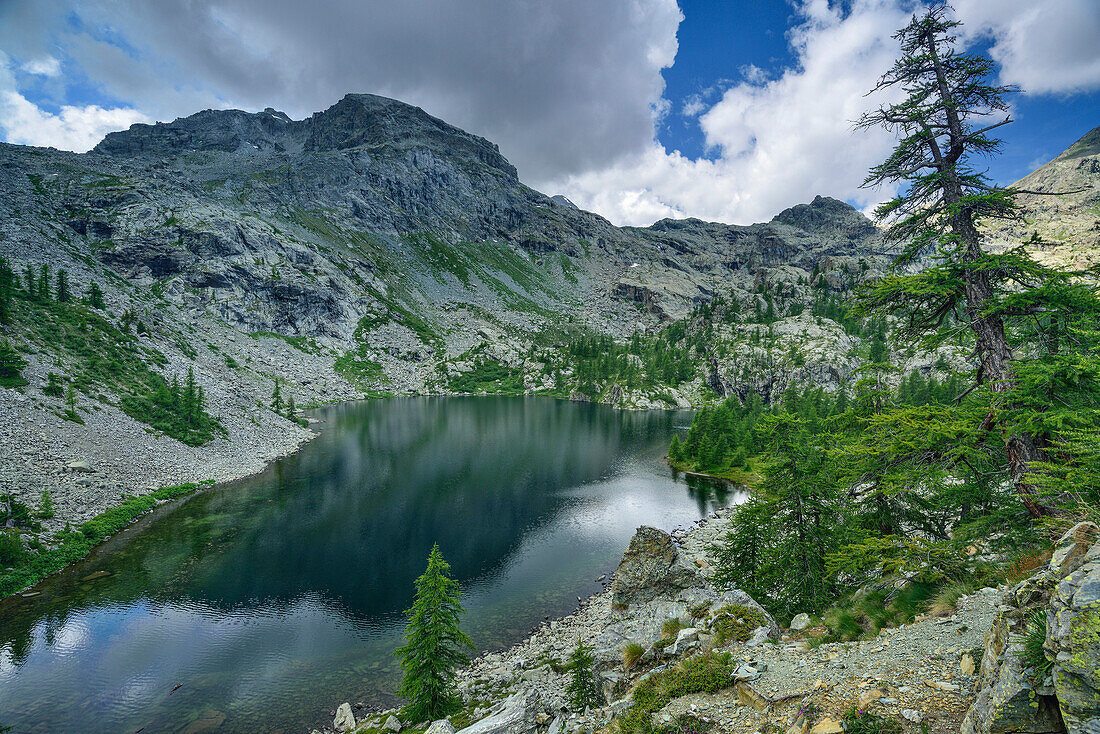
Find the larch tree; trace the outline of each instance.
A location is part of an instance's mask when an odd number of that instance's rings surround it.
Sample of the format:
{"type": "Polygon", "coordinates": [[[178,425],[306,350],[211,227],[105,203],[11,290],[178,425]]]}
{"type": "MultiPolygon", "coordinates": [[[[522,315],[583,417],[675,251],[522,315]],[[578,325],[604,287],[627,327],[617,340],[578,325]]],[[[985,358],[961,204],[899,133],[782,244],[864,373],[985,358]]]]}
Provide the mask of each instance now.
{"type": "Polygon", "coordinates": [[[900,315],[903,334],[935,346],[969,331],[978,368],[970,391],[980,389],[989,394],[989,410],[982,425],[1001,434],[1013,487],[1033,517],[1054,512],[1037,492],[1036,479],[1050,437],[1020,396],[1017,350],[1036,357],[1031,341],[1019,338],[1024,324],[1045,323],[1047,329],[1065,333],[1070,322],[1083,314],[1096,314],[1095,294],[1072,275],[1040,266],[1020,247],[993,253],[983,245],[982,221],[1020,219],[1012,189],[995,186],[975,165],[975,159],[999,153],[1002,143],[990,133],[1011,122],[1006,97],[1014,89],[992,83],[993,62],[984,56],[960,52],[954,32],[958,25],[947,4],[940,2],[918,14],[894,36],[901,44],[901,56],[872,91],[901,89],[903,99],[866,114],[859,123],[864,127],[884,127],[899,137],[893,155],[869,172],[864,186],[901,185],[900,194],[877,209],[877,218],[888,223],[887,240],[900,248],[893,273],[862,288],[857,297],[856,314],[900,315]],[[919,261],[923,267],[916,275],[902,271],[919,261]]]}
{"type": "Polygon", "coordinates": [[[464,611],[461,605],[459,583],[450,576],[450,567],[435,544],[430,553],[426,570],[416,581],[416,596],[413,605],[407,612],[408,622],[405,633],[406,644],[395,651],[404,669],[403,682],[397,694],[409,701],[405,714],[413,721],[434,721],[452,712],[457,706],[458,699],[454,684],[455,669],[468,661],[466,651],[473,649],[472,641],[459,627],[459,620],[464,611]]]}

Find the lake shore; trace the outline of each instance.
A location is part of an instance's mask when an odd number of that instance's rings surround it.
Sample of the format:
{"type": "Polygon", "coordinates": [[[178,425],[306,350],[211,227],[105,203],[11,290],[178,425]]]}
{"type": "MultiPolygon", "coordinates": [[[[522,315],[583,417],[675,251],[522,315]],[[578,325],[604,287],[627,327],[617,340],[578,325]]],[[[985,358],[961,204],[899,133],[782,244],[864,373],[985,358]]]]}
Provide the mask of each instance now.
{"type": "MultiPolygon", "coordinates": [[[[125,506],[134,498],[153,496],[157,506],[173,500],[178,494],[161,489],[200,484],[202,488],[220,487],[260,473],[276,461],[296,453],[319,435],[319,423],[311,422],[308,429],[276,416],[278,421],[257,422],[250,431],[234,425],[230,438],[219,438],[201,447],[191,447],[162,435],[140,434],[133,430],[137,425],[113,407],[105,407],[85,417],[84,426],[65,420],[13,390],[0,390],[0,412],[17,417],[0,428],[0,442],[11,457],[0,465],[0,485],[11,492],[16,500],[36,509],[41,504],[41,491],[49,491],[55,515],[36,520],[43,526],[39,536],[47,551],[63,549],[66,544],[57,542],[56,536],[125,506]],[[18,423],[34,428],[17,430],[18,423]]],[[[67,557],[64,567],[45,566],[30,582],[10,591],[12,595],[26,592],[44,578],[61,571],[83,558],[90,549],[77,557],[67,557]]],[[[126,528],[150,510],[143,508],[113,532],[126,528]]],[[[0,582],[7,572],[0,568],[0,582]]],[[[25,571],[17,566],[12,573],[25,571]]]]}

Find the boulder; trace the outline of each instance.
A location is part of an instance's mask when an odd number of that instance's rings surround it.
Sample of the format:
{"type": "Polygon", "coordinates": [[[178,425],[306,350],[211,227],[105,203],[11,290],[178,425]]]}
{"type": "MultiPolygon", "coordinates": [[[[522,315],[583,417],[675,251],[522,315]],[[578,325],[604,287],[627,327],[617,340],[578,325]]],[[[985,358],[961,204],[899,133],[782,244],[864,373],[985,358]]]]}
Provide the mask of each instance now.
{"type": "Polygon", "coordinates": [[[1026,732],[1032,734],[1043,734],[1063,731],[1056,701],[1053,696],[1042,695],[1031,685],[1025,671],[1021,633],[1024,622],[1017,610],[1011,608],[998,614],[985,638],[977,694],[960,727],[960,734],[1000,734],[1004,732],[1026,732]]]}
{"type": "Polygon", "coordinates": [[[391,714],[386,720],[382,726],[383,730],[395,732],[400,732],[403,727],[401,721],[395,716],[391,714]]]}
{"type": "MultiPolygon", "coordinates": [[[[1077,567],[1058,583],[1051,596],[1047,639],[1044,647],[1049,655],[1053,654],[1055,663],[1053,669],[1054,689],[1068,734],[1100,733],[1100,543],[1095,543],[1084,553],[1077,553],[1073,548],[1064,554],[1064,563],[1077,567]]],[[[1087,528],[1090,535],[1095,531],[1087,528]]]]}
{"type": "Polygon", "coordinates": [[[682,654],[693,643],[699,641],[700,630],[693,627],[683,629],[679,630],[674,644],[668,649],[668,653],[673,656],[682,654]]]}
{"type": "Polygon", "coordinates": [[[525,691],[520,691],[507,699],[495,709],[495,713],[461,730],[457,734],[528,734],[535,731],[537,727],[534,700],[525,691]]]}
{"type": "Polygon", "coordinates": [[[1082,564],[1091,547],[1100,539],[1100,528],[1095,523],[1086,521],[1076,524],[1061,537],[1055,546],[1049,566],[1050,572],[1056,580],[1060,580],[1078,569],[1082,564]]]}
{"type": "Polygon", "coordinates": [[[426,734],[455,734],[455,729],[451,723],[446,719],[442,719],[434,722],[429,726],[425,733],[426,734]]]}
{"type": "Polygon", "coordinates": [[[85,460],[75,460],[68,463],[68,467],[71,471],[86,473],[92,473],[94,470],[90,463],[85,460]]]}
{"type": "Polygon", "coordinates": [[[350,704],[346,702],[340,705],[337,709],[333,724],[334,729],[338,732],[345,732],[353,730],[356,726],[356,722],[350,704]]]}
{"type": "Polygon", "coordinates": [[[620,563],[611,587],[613,604],[620,606],[626,606],[652,601],[660,597],[674,597],[681,591],[698,584],[699,580],[695,571],[683,559],[668,533],[656,528],[643,526],[638,529],[620,563]]]}
{"type": "Polygon", "coordinates": [[[790,629],[797,631],[803,630],[810,626],[811,622],[810,616],[806,613],[803,612],[796,615],[790,622],[790,629]]]}

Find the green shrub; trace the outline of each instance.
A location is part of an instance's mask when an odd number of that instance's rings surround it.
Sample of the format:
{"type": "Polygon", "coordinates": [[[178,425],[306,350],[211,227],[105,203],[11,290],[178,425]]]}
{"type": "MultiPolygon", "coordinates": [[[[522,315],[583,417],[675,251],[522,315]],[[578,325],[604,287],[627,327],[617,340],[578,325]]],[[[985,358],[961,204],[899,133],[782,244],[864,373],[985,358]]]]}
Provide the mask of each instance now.
{"type": "Polygon", "coordinates": [[[485,359],[477,362],[472,370],[451,378],[449,382],[450,389],[455,392],[470,393],[486,392],[490,393],[519,394],[524,391],[523,374],[522,369],[509,367],[496,360],[485,359]]]}
{"type": "Polygon", "coordinates": [[[63,389],[60,377],[55,372],[48,372],[46,385],[42,389],[44,394],[55,397],[61,397],[63,393],[63,389]]]}
{"type": "Polygon", "coordinates": [[[689,608],[688,613],[694,619],[701,619],[707,615],[712,605],[711,601],[707,600],[689,608]]]}
{"type": "Polygon", "coordinates": [[[674,719],[673,722],[666,725],[660,730],[661,734],[703,734],[710,731],[713,727],[713,725],[690,714],[682,714],[674,719]]]}
{"type": "Polygon", "coordinates": [[[0,529],[0,566],[11,566],[15,564],[23,558],[25,552],[22,545],[19,531],[12,529],[0,529]]]}
{"type": "Polygon", "coordinates": [[[842,722],[846,734],[900,734],[903,730],[901,722],[895,719],[852,708],[844,716],[842,722]]]}
{"type": "Polygon", "coordinates": [[[577,647],[571,655],[569,665],[571,678],[566,691],[570,704],[575,711],[582,712],[587,708],[598,706],[603,703],[602,695],[598,686],[593,669],[593,660],[590,649],[580,642],[577,647]]]}
{"type": "Polygon", "coordinates": [[[39,507],[38,516],[43,519],[49,519],[53,518],[55,513],[52,499],[48,490],[43,490],[39,507]]]}
{"type": "Polygon", "coordinates": [[[21,374],[22,369],[28,364],[7,340],[0,341],[0,387],[20,387],[28,384],[21,374]]]}
{"type": "Polygon", "coordinates": [[[41,525],[34,519],[35,515],[29,506],[15,499],[10,495],[0,495],[0,527],[10,522],[17,528],[34,531],[41,530],[41,525]]]}
{"type": "Polygon", "coordinates": [[[653,732],[652,715],[677,697],[700,692],[714,693],[735,683],[730,654],[710,652],[686,659],[674,667],[641,681],[635,688],[633,694],[634,705],[618,718],[619,731],[623,734],[649,734],[653,732]]]}
{"type": "Polygon", "coordinates": [[[766,618],[760,610],[742,605],[735,604],[722,607],[713,613],[711,626],[715,634],[717,644],[724,644],[731,641],[742,642],[749,640],[756,629],[767,624],[766,618]]]}

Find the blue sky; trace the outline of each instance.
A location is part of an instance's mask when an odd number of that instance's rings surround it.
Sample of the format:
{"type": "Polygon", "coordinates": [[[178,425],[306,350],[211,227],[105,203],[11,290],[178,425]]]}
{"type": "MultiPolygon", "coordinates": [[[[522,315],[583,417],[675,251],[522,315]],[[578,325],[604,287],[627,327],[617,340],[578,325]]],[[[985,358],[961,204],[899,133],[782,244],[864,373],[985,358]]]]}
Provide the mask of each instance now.
{"type": "Polygon", "coordinates": [[[791,4],[785,0],[762,0],[740,6],[719,0],[681,0],[680,6],[684,16],[678,31],[679,48],[673,66],[662,71],[666,84],[666,96],[672,103],[671,113],[658,128],[658,140],[668,148],[677,149],[692,158],[714,157],[715,151],[707,151],[703,134],[693,119],[682,114],[683,106],[698,95],[705,102],[712,102],[729,84],[742,78],[745,67],[752,66],[772,73],[794,63],[784,34],[794,19],[791,4]]]}
{"type": "MultiPolygon", "coordinates": [[[[679,150],[690,158],[716,158],[717,151],[707,149],[706,140],[694,118],[680,114],[684,104],[701,93],[712,103],[725,87],[743,78],[743,68],[751,65],[774,76],[797,62],[786,39],[786,30],[798,19],[788,0],[760,0],[754,3],[742,4],[711,0],[680,0],[684,18],[678,30],[679,49],[673,66],[662,71],[671,111],[657,128],[657,140],[667,148],[679,150]]],[[[1090,90],[1012,96],[1014,123],[999,132],[1005,144],[1003,155],[989,161],[989,176],[1002,185],[1013,183],[1061,152],[1084,133],[1100,125],[1100,92],[1094,87],[1090,90]]],[[[988,37],[973,43],[972,50],[988,54],[992,43],[988,37]]]]}
{"type": "MultiPolygon", "coordinates": [[[[474,4],[443,0],[205,0],[153,3],[142,0],[0,0],[0,140],[86,151],[107,132],[137,122],[168,120],[213,106],[259,110],[272,105],[298,119],[332,104],[347,92],[371,92],[399,98],[499,144],[525,182],[548,193],[562,193],[619,224],[648,224],[659,218],[689,216],[738,223],[765,220],[784,208],[826,193],[868,210],[894,192],[859,188],[866,169],[887,155],[893,142],[883,132],[854,132],[850,123],[877,100],[863,96],[897,53],[890,36],[920,5],[921,0],[561,0],[484,0],[474,4]]],[[[1001,80],[1024,89],[1013,101],[1016,123],[1003,129],[1005,154],[990,162],[989,174],[1001,184],[1013,182],[1100,123],[1100,0],[954,0],[967,45],[995,58],[1001,80]]]]}

